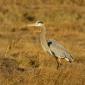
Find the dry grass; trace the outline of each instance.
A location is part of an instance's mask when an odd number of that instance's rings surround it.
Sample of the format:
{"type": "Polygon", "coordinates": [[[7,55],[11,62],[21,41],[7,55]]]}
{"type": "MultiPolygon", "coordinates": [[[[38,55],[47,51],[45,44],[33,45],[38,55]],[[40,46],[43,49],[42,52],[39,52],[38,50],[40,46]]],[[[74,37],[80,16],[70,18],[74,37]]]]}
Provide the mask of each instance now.
{"type": "Polygon", "coordinates": [[[85,85],[85,0],[0,0],[0,85],[85,85]],[[72,54],[75,60],[71,65],[67,62],[63,61],[63,65],[59,68],[59,70],[56,69],[57,64],[54,58],[45,53],[42,48],[39,41],[39,33],[40,35],[39,29],[35,28],[22,28],[23,25],[28,23],[32,23],[36,21],[37,20],[42,20],[46,23],[47,31],[47,38],[52,38],[56,40],[60,43],[64,45],[72,54]]]}

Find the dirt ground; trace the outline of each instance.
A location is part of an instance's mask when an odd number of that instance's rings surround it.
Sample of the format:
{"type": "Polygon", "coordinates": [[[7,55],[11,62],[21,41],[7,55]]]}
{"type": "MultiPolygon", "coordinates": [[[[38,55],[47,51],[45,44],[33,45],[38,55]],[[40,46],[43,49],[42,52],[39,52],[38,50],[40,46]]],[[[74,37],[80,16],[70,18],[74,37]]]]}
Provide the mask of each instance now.
{"type": "Polygon", "coordinates": [[[0,85],[85,85],[85,0],[0,0],[0,85]],[[56,65],[57,67],[57,63],[56,60],[47,53],[45,53],[41,46],[39,38],[41,32],[39,28],[35,27],[22,27],[27,24],[33,23],[38,20],[42,20],[45,24],[47,29],[47,39],[52,38],[50,39],[54,39],[63,45],[72,55],[74,59],[73,63],[66,62],[65,60],[62,60],[62,66],[57,70],[56,65]]]}

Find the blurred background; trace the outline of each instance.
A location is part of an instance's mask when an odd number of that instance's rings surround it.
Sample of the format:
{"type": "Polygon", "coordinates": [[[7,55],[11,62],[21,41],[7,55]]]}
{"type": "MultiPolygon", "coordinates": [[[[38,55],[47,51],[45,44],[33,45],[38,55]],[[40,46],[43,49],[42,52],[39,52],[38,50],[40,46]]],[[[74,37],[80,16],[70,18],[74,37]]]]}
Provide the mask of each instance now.
{"type": "Polygon", "coordinates": [[[0,0],[0,85],[85,85],[85,0],[0,0]],[[65,46],[72,55],[74,59],[74,63],[70,64],[62,59],[62,63],[63,65],[57,70],[56,68],[57,64],[55,59],[48,54],[44,52],[41,46],[39,38],[41,30],[36,27],[23,27],[24,25],[32,23],[34,23],[38,20],[40,20],[44,22],[46,26],[47,30],[47,39],[52,38],[50,39],[54,39],[63,45],[65,46]]]}

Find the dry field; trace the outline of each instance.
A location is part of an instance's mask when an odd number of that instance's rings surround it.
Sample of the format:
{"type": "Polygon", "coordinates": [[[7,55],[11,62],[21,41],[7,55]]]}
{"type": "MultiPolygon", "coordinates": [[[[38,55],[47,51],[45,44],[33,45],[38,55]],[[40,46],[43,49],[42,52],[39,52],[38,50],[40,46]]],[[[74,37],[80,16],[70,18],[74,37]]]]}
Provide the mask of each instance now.
{"type": "Polygon", "coordinates": [[[0,85],[85,85],[85,0],[0,0],[0,85]],[[41,20],[45,22],[47,29],[47,39],[51,38],[56,40],[69,50],[72,55],[74,59],[74,61],[71,65],[70,63],[63,60],[62,59],[63,65],[57,70],[56,68],[57,64],[55,59],[48,54],[44,52],[41,46],[39,39],[40,31],[41,30],[36,27],[32,27],[28,28],[27,27],[23,27],[23,25],[32,23],[36,21],[37,20],[41,20]]]}

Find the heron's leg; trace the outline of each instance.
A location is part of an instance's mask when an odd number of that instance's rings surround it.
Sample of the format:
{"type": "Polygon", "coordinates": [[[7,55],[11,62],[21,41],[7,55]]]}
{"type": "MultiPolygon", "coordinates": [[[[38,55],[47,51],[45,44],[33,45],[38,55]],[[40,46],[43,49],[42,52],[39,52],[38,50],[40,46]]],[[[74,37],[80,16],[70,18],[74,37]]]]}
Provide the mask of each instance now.
{"type": "Polygon", "coordinates": [[[58,59],[59,58],[55,56],[55,58],[57,62],[57,69],[58,69],[60,65],[58,59]]]}
{"type": "Polygon", "coordinates": [[[61,59],[59,58],[58,57],[59,64],[62,65],[61,59]]]}
{"type": "Polygon", "coordinates": [[[58,63],[57,70],[62,64],[61,63],[61,59],[59,58],[57,58],[57,65],[58,63]]]}
{"type": "Polygon", "coordinates": [[[57,62],[58,66],[57,64],[57,69],[62,65],[61,60],[60,58],[57,58],[57,62]]]}

